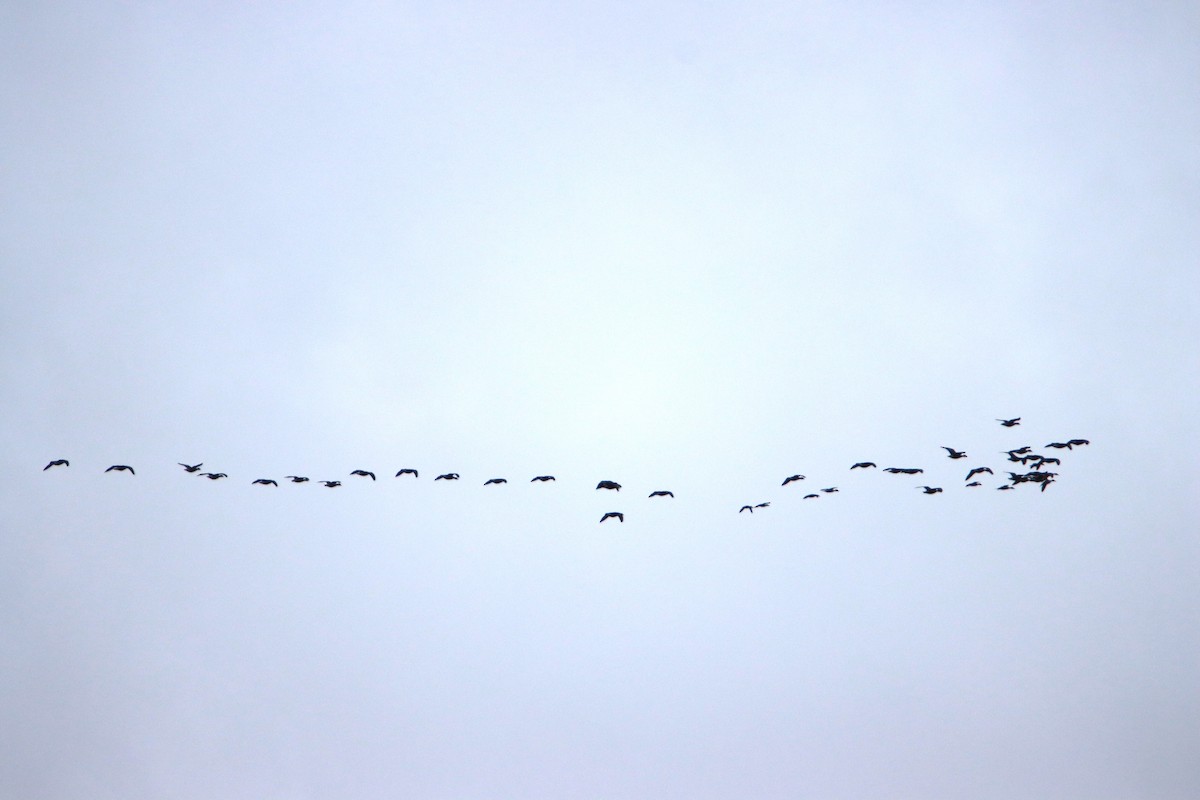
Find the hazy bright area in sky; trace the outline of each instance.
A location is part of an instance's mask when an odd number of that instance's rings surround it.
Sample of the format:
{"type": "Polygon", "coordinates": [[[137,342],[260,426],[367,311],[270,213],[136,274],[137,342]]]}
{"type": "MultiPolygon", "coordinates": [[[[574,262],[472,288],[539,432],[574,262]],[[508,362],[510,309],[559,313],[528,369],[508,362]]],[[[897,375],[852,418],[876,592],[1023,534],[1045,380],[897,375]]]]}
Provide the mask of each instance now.
{"type": "Polygon", "coordinates": [[[1194,798],[1200,795],[1200,427],[1200,13],[1194,3],[317,3],[298,4],[6,3],[0,27],[0,796],[33,800],[129,798],[1194,798]],[[1061,460],[1054,483],[1006,491],[1007,450],[1024,446],[1061,460]],[[985,466],[981,487],[965,488],[967,469],[985,466]],[[176,464],[229,474],[210,481],[176,464]]]}

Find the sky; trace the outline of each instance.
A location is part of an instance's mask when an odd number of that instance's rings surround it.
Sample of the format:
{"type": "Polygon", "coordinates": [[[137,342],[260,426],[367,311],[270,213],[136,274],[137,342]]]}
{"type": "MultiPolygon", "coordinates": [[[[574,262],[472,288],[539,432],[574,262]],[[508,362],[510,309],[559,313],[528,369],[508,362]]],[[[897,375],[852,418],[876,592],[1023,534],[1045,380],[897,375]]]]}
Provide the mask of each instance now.
{"type": "Polygon", "coordinates": [[[1200,507],[1195,490],[1200,386],[1200,12],[1190,3],[577,3],[46,3],[0,7],[0,663],[0,795],[25,798],[862,798],[1193,798],[1200,789],[1200,507]],[[1062,459],[1052,486],[1004,491],[1007,450],[1025,446],[1062,459]],[[230,476],[214,482],[183,471],[180,461],[230,476]],[[978,465],[996,470],[974,489],[962,477],[978,465]],[[1073,437],[1092,444],[1055,452],[1044,445],[1073,437]],[[885,466],[924,468],[917,476],[883,474],[885,466]]]}

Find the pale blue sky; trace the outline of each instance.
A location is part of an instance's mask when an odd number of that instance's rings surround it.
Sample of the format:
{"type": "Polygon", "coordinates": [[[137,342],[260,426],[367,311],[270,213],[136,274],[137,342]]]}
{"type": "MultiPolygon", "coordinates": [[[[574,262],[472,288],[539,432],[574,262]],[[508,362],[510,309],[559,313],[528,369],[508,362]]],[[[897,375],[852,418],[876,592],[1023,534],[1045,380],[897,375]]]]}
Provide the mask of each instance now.
{"type": "Polygon", "coordinates": [[[1200,233],[1200,15],[1188,4],[923,5],[919,11],[872,4],[294,5],[58,3],[0,9],[0,407],[0,621],[0,794],[22,798],[661,797],[1192,798],[1200,787],[1200,628],[1196,406],[1200,233]],[[1079,436],[1094,444],[1062,455],[1061,478],[1046,492],[961,488],[969,466],[1006,467],[1001,450],[1079,436]],[[918,479],[847,470],[857,460],[927,469],[918,479]],[[344,481],[344,487],[249,485],[294,473],[344,481]],[[230,474],[216,483],[183,473],[180,460],[230,474]],[[601,478],[623,483],[619,496],[592,488],[601,478]],[[134,464],[137,476],[102,473],[112,463],[134,464]]]}

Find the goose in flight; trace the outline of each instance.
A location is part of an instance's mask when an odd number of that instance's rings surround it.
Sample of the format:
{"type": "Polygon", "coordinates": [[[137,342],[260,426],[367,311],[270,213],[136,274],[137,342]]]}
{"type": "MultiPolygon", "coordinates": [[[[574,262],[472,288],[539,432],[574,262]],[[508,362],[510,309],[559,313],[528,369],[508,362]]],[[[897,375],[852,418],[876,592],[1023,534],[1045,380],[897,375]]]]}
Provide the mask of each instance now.
{"type": "Polygon", "coordinates": [[[412,474],[415,478],[419,478],[418,470],[410,468],[402,468],[395,474],[395,478],[405,474],[412,474]]]}
{"type": "Polygon", "coordinates": [[[69,466],[69,461],[65,459],[57,459],[49,462],[43,469],[44,472],[52,467],[59,466],[69,466]]]}
{"type": "Polygon", "coordinates": [[[624,519],[624,514],[621,512],[606,512],[600,520],[601,523],[610,518],[617,518],[619,522],[623,523],[624,519]]]}
{"type": "Polygon", "coordinates": [[[1050,448],[1061,449],[1065,448],[1070,450],[1073,446],[1072,442],[1053,442],[1046,445],[1045,446],[1050,448]]]}
{"type": "Polygon", "coordinates": [[[1014,485],[1006,484],[996,488],[998,489],[996,490],[1010,490],[1014,489],[1014,485]]]}
{"type": "Polygon", "coordinates": [[[301,483],[310,481],[308,477],[300,476],[290,475],[284,477],[290,480],[294,483],[301,483]]]}
{"type": "Polygon", "coordinates": [[[850,467],[850,469],[861,468],[875,468],[877,465],[873,462],[857,462],[850,467]]]}
{"type": "Polygon", "coordinates": [[[620,484],[610,480],[602,480],[597,484],[596,489],[603,489],[620,491],[621,487],[620,484]]]}
{"type": "Polygon", "coordinates": [[[668,496],[674,498],[673,492],[665,490],[656,490],[649,494],[648,497],[655,497],[668,496]]]}
{"type": "Polygon", "coordinates": [[[838,487],[830,487],[821,489],[821,492],[826,493],[835,493],[839,491],[838,487]]]}
{"type": "Polygon", "coordinates": [[[204,472],[206,473],[200,473],[200,476],[209,478],[211,480],[217,480],[223,478],[228,478],[227,474],[222,472],[218,473],[204,472]]]}
{"type": "Polygon", "coordinates": [[[804,496],[802,499],[806,500],[809,499],[815,499],[819,498],[819,494],[813,493],[804,496]]]}
{"type": "Polygon", "coordinates": [[[262,478],[252,481],[252,485],[256,484],[261,485],[270,485],[278,487],[277,481],[270,479],[260,479],[262,478]]]}
{"type": "Polygon", "coordinates": [[[1001,419],[997,418],[996,421],[1000,422],[1002,426],[1007,427],[1011,427],[1019,425],[1021,418],[1017,417],[1018,418],[1005,419],[1001,419]]]}
{"type": "Polygon", "coordinates": [[[749,511],[753,514],[753,507],[749,505],[744,505],[739,509],[739,513],[746,512],[744,511],[749,511]]]}
{"type": "Polygon", "coordinates": [[[356,469],[350,473],[351,475],[369,477],[374,481],[376,480],[375,473],[365,470],[360,469],[356,469]]]}
{"type": "Polygon", "coordinates": [[[798,481],[806,479],[806,476],[801,474],[795,474],[786,478],[780,486],[785,486],[792,482],[798,481]]]}
{"type": "Polygon", "coordinates": [[[555,477],[550,475],[543,475],[532,478],[530,482],[541,482],[556,481],[555,477]]]}
{"type": "Polygon", "coordinates": [[[921,486],[923,487],[915,487],[923,489],[925,494],[933,494],[940,493],[944,490],[940,487],[921,486]]]}
{"type": "Polygon", "coordinates": [[[1033,466],[1035,469],[1039,469],[1046,464],[1050,464],[1061,465],[1061,459],[1050,457],[1039,456],[1032,457],[1033,466]]]}
{"type": "Polygon", "coordinates": [[[994,474],[991,468],[987,467],[977,467],[979,468],[974,468],[969,471],[964,480],[969,480],[976,475],[985,473],[990,474],[994,474]]]}
{"type": "Polygon", "coordinates": [[[889,468],[885,468],[883,471],[894,474],[918,474],[923,473],[923,468],[897,468],[891,467],[889,468]]]}
{"type": "Polygon", "coordinates": [[[960,451],[950,447],[942,446],[942,449],[947,450],[949,458],[954,459],[959,459],[967,457],[967,453],[964,451],[960,451]]]}
{"type": "Polygon", "coordinates": [[[199,463],[195,465],[189,465],[181,462],[177,462],[179,466],[182,466],[186,472],[191,473],[198,472],[203,465],[203,462],[199,463]]]}
{"type": "Polygon", "coordinates": [[[493,478],[485,481],[484,485],[499,484],[503,484],[507,483],[507,480],[503,478],[493,478]]]}
{"type": "Polygon", "coordinates": [[[982,485],[979,481],[973,481],[966,484],[966,487],[978,487],[982,485]]]}
{"type": "Polygon", "coordinates": [[[442,474],[435,477],[435,481],[438,480],[458,480],[460,476],[458,473],[445,473],[447,474],[442,474]]]}
{"type": "Polygon", "coordinates": [[[1085,446],[1090,445],[1090,441],[1086,439],[1070,439],[1068,442],[1069,445],[1081,446],[1085,446]]]}
{"type": "Polygon", "coordinates": [[[131,466],[125,465],[113,465],[105,470],[105,472],[114,471],[127,471],[134,475],[136,474],[134,470],[131,466]]]}
{"type": "Polygon", "coordinates": [[[755,505],[754,508],[765,508],[770,506],[770,502],[763,502],[755,505]]]}
{"type": "Polygon", "coordinates": [[[1033,449],[1029,446],[1024,446],[1024,447],[1006,451],[1003,451],[1008,454],[1011,460],[1015,460],[1013,457],[1028,453],[1033,449]]]}
{"type": "Polygon", "coordinates": [[[340,481],[332,480],[324,480],[319,482],[329,488],[334,488],[338,487],[342,485],[340,481]]]}

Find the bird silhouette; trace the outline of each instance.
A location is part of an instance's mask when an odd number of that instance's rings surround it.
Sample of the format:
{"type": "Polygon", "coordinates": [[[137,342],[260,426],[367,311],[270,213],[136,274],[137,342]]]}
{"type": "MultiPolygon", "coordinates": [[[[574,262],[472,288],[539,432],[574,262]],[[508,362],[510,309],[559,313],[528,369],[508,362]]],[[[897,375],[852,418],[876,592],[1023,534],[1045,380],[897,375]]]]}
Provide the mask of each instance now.
{"type": "Polygon", "coordinates": [[[874,462],[858,462],[853,464],[850,469],[861,468],[873,468],[877,466],[874,462]]]}
{"type": "Polygon", "coordinates": [[[996,490],[1010,490],[1014,489],[1014,485],[1006,484],[996,488],[998,489],[996,490]]]}
{"type": "Polygon", "coordinates": [[[1005,451],[1010,457],[1010,461],[1015,458],[1013,457],[1028,453],[1033,449],[1029,446],[1023,446],[1023,447],[1011,450],[1005,451]]]}
{"type": "Polygon", "coordinates": [[[821,489],[821,492],[826,493],[835,493],[839,491],[838,487],[830,487],[821,489]]]}
{"type": "Polygon", "coordinates": [[[610,480],[602,480],[596,485],[596,490],[603,489],[620,491],[621,487],[620,484],[610,480]]]}
{"type": "Polygon", "coordinates": [[[503,478],[493,478],[485,481],[484,485],[499,484],[503,484],[507,483],[507,480],[503,478]]]}
{"type": "Polygon", "coordinates": [[[1060,449],[1064,448],[1069,450],[1073,448],[1073,443],[1071,442],[1061,443],[1063,442],[1053,442],[1044,446],[1051,448],[1060,449]]]}
{"type": "Polygon", "coordinates": [[[940,493],[944,490],[940,487],[921,486],[916,488],[922,488],[925,494],[933,494],[940,493]]]}
{"type": "Polygon", "coordinates": [[[356,469],[350,473],[351,475],[369,477],[374,481],[376,480],[375,473],[365,470],[360,469],[356,469]]]}
{"type": "Polygon", "coordinates": [[[532,478],[530,482],[541,482],[556,481],[555,477],[550,475],[543,475],[532,478]]]}
{"type": "Polygon", "coordinates": [[[996,421],[1000,422],[1002,426],[1007,427],[1011,427],[1016,426],[1020,424],[1020,417],[1015,418],[1007,419],[1001,419],[997,418],[996,421]]]}
{"type": "Polygon", "coordinates": [[[319,482],[329,488],[334,488],[339,487],[342,485],[340,481],[332,480],[324,480],[319,482]]]}
{"type": "Polygon", "coordinates": [[[786,478],[780,486],[785,486],[792,482],[798,481],[806,479],[806,476],[801,474],[795,474],[786,478]]]}
{"type": "Polygon", "coordinates": [[[763,502],[755,505],[754,508],[765,508],[770,506],[770,502],[763,502]]]}
{"type": "Polygon", "coordinates": [[[52,467],[59,466],[70,466],[68,460],[64,459],[57,459],[49,462],[43,469],[44,472],[52,467]]]}
{"type": "Polygon", "coordinates": [[[419,477],[418,470],[410,468],[402,468],[395,474],[395,478],[405,474],[411,474],[415,477],[419,477]]]}
{"type": "Polygon", "coordinates": [[[252,485],[254,484],[278,486],[277,481],[270,479],[260,479],[262,478],[252,481],[252,485]]]}
{"type": "Polygon", "coordinates": [[[806,500],[809,499],[818,499],[820,495],[815,493],[811,493],[804,496],[802,499],[806,500]]]}
{"type": "Polygon", "coordinates": [[[1090,445],[1090,441],[1086,439],[1070,439],[1068,442],[1069,445],[1080,446],[1080,445],[1085,446],[1090,445]]]}
{"type": "Polygon", "coordinates": [[[891,467],[889,468],[885,468],[883,471],[894,474],[919,474],[923,473],[923,468],[897,468],[891,467]]]}
{"type": "Polygon", "coordinates": [[[964,479],[969,481],[974,475],[986,473],[989,474],[994,474],[991,468],[987,467],[978,467],[970,470],[964,479]]]}
{"type": "Polygon", "coordinates": [[[753,514],[753,507],[749,505],[744,505],[739,509],[739,513],[746,512],[744,511],[749,511],[753,514]]]}
{"type": "Polygon", "coordinates": [[[966,487],[977,487],[983,485],[978,481],[973,481],[966,484],[966,487]]]}
{"type": "Polygon", "coordinates": [[[222,478],[226,478],[229,476],[227,474],[222,472],[218,473],[204,472],[206,473],[200,473],[200,476],[209,478],[211,480],[217,480],[222,478]]]}
{"type": "Polygon", "coordinates": [[[648,497],[653,497],[668,496],[674,498],[673,492],[665,490],[657,490],[649,494],[648,497]]]}
{"type": "Polygon", "coordinates": [[[600,522],[602,523],[606,520],[610,518],[617,518],[619,522],[623,523],[624,519],[624,514],[621,512],[607,512],[601,517],[600,522]]]}
{"type": "Polygon", "coordinates": [[[127,471],[132,474],[136,474],[134,470],[131,466],[125,465],[113,465],[109,467],[103,472],[116,471],[127,471]]]}
{"type": "Polygon", "coordinates": [[[290,475],[285,477],[290,480],[294,483],[299,483],[308,482],[310,478],[301,476],[290,475]]]}
{"type": "Polygon", "coordinates": [[[942,448],[948,451],[949,458],[954,459],[960,459],[968,456],[967,455],[966,452],[957,450],[951,447],[942,446],[942,448]]]}
{"type": "Polygon", "coordinates": [[[203,465],[203,462],[199,463],[195,465],[189,465],[181,462],[177,462],[180,466],[184,467],[185,471],[189,473],[193,473],[198,472],[203,465]]]}
{"type": "Polygon", "coordinates": [[[447,473],[436,476],[434,480],[458,480],[460,476],[458,473],[447,473]]]}

